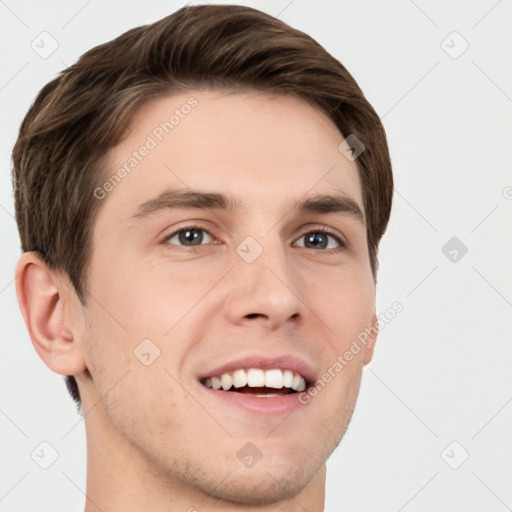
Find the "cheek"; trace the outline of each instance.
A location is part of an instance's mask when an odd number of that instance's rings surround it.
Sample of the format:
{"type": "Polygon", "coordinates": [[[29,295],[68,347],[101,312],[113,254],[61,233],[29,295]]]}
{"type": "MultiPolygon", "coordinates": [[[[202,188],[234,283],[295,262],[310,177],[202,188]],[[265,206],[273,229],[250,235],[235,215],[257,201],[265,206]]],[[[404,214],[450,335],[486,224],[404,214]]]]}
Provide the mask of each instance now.
{"type": "MultiPolygon", "coordinates": [[[[149,337],[142,338],[133,332],[127,333],[102,307],[95,307],[89,313],[90,326],[82,339],[85,350],[87,367],[92,378],[88,386],[90,405],[97,404],[101,397],[101,408],[109,419],[111,426],[121,434],[132,436],[141,431],[141,424],[145,424],[147,418],[151,417],[168,419],[178,403],[189,399],[174,379],[174,369],[167,364],[169,359],[177,357],[175,347],[168,347],[154,336],[154,341],[149,337]]],[[[174,418],[171,423],[181,423],[174,418]]]]}
{"type": "Polygon", "coordinates": [[[372,277],[362,276],[355,272],[351,273],[347,270],[333,273],[321,282],[313,283],[308,287],[307,300],[313,310],[323,321],[338,353],[371,324],[375,308],[375,290],[372,277]]]}
{"type": "Polygon", "coordinates": [[[111,387],[120,381],[124,374],[131,369],[133,362],[133,346],[135,340],[115,318],[112,313],[100,306],[97,300],[89,296],[87,312],[87,326],[81,337],[86,364],[97,392],[100,397],[111,387]]]}
{"type": "Polygon", "coordinates": [[[91,289],[107,315],[101,322],[114,322],[129,334],[133,340],[148,338],[160,339],[175,327],[200,300],[218,279],[217,272],[199,272],[197,267],[173,269],[160,260],[159,262],[140,262],[120,261],[118,265],[111,265],[98,269],[91,283],[91,289]]]}

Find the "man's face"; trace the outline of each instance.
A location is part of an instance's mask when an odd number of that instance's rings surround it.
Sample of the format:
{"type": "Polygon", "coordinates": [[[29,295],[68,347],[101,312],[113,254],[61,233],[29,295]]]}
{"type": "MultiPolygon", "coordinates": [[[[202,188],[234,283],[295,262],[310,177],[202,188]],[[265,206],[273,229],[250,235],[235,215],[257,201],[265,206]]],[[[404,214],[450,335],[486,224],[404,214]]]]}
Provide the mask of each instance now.
{"type": "Polygon", "coordinates": [[[104,450],[125,454],[138,467],[148,468],[165,481],[191,484],[204,492],[235,501],[251,500],[270,501],[299,491],[314,477],[344,434],[355,404],[363,364],[370,360],[373,345],[371,341],[304,406],[289,381],[299,390],[314,383],[349,347],[358,334],[374,322],[375,292],[368,254],[364,219],[359,218],[354,207],[364,208],[356,164],[341,154],[337,147],[344,138],[326,116],[297,98],[204,91],[193,91],[150,102],[136,116],[124,140],[111,154],[108,179],[138,151],[141,159],[105,196],[93,230],[93,251],[87,279],[90,291],[79,340],[90,375],[77,375],[86,413],[100,397],[104,398],[86,417],[88,436],[97,440],[104,450]],[[169,132],[155,129],[178,109],[182,114],[169,132]],[[227,386],[232,378],[238,387],[224,392],[217,379],[227,386]],[[182,108],[192,96],[198,103],[192,108],[182,108]],[[144,158],[139,150],[143,144],[150,148],[144,158]]]}

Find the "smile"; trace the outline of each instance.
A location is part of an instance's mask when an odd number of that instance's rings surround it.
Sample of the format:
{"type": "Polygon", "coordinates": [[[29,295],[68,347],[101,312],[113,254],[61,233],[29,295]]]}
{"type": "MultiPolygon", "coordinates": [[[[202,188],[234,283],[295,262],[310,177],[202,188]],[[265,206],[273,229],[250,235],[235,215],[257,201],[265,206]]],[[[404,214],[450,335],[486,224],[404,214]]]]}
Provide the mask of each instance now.
{"type": "Polygon", "coordinates": [[[276,368],[270,369],[265,369],[252,368],[248,369],[240,369],[230,372],[224,372],[219,375],[213,375],[202,380],[201,382],[205,387],[217,390],[228,391],[249,394],[261,397],[267,397],[280,396],[304,391],[307,386],[305,378],[301,375],[288,369],[284,370],[276,368]]]}

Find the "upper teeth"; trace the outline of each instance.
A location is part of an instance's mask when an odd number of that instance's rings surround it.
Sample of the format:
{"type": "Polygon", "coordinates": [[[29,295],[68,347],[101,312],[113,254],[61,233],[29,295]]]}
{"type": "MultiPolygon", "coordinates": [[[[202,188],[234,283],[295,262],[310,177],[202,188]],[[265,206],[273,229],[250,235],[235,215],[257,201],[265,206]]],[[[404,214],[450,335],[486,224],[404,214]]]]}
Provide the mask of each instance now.
{"type": "Polygon", "coordinates": [[[204,382],[206,386],[217,390],[221,388],[226,391],[233,387],[240,388],[245,386],[252,387],[265,387],[279,389],[284,387],[293,389],[298,392],[303,392],[306,388],[306,381],[302,376],[289,370],[273,369],[265,370],[252,368],[247,370],[241,369],[231,372],[226,372],[218,376],[214,376],[207,378],[204,382]]]}

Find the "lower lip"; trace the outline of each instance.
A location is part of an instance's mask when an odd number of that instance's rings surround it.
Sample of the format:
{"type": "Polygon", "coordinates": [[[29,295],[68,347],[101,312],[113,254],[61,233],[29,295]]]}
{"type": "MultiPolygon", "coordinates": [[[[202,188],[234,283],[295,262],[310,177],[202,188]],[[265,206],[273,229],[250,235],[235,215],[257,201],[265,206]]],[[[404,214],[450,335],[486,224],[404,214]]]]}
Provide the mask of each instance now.
{"type": "Polygon", "coordinates": [[[212,399],[221,401],[225,404],[240,408],[246,411],[262,415],[279,415],[288,414],[304,405],[298,400],[302,393],[294,393],[280,396],[264,397],[253,395],[246,393],[241,393],[229,391],[222,391],[209,388],[199,383],[199,385],[212,399]]]}

